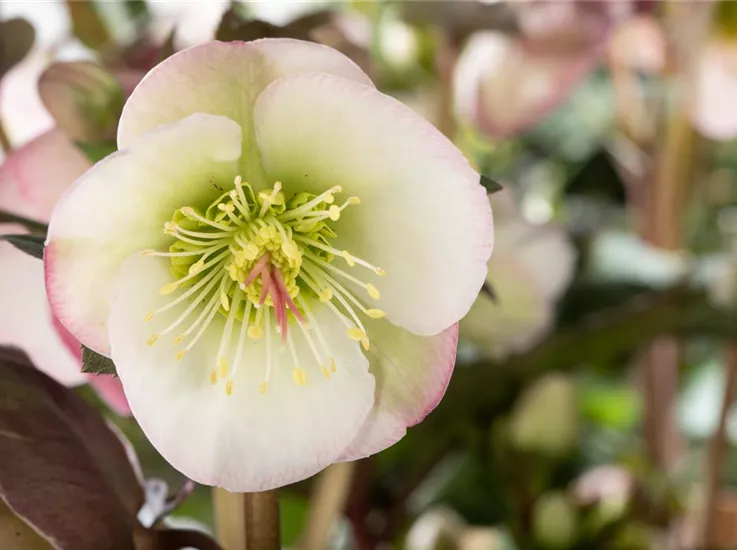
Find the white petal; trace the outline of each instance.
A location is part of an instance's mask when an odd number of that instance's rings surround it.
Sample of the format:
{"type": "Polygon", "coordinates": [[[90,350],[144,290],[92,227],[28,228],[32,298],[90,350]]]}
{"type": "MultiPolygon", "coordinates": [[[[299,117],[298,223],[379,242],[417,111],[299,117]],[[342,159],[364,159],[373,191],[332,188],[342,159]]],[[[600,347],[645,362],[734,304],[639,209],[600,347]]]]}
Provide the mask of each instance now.
{"type": "Polygon", "coordinates": [[[163,232],[163,224],[170,219],[176,209],[185,206],[206,206],[221,192],[216,185],[231,184],[240,150],[241,127],[225,117],[197,114],[157,129],[132,142],[129,149],[114,154],[97,164],[77,181],[57,205],[52,216],[45,253],[46,283],[50,301],[55,314],[77,339],[94,350],[104,354],[108,351],[107,327],[109,283],[121,263],[131,252],[166,245],[169,238],[163,232]]]}
{"type": "Polygon", "coordinates": [[[346,210],[335,225],[339,246],[387,271],[386,277],[378,277],[370,270],[352,271],[382,291],[377,306],[386,311],[390,321],[417,334],[437,334],[461,318],[468,311],[483,282],[493,241],[491,211],[478,175],[462,155],[438,130],[401,103],[362,84],[328,75],[305,75],[287,76],[273,83],[260,95],[255,108],[256,133],[264,165],[270,178],[282,181],[287,191],[307,190],[319,193],[334,185],[342,185],[347,195],[357,195],[362,203],[346,210]]]}
{"type": "Polygon", "coordinates": [[[208,377],[214,365],[225,318],[218,314],[203,339],[180,361],[175,360],[176,349],[164,336],[150,348],[146,343],[152,332],[159,330],[177,316],[177,311],[162,315],[146,325],[143,320],[148,311],[167,302],[167,297],[158,296],[158,289],[171,279],[166,259],[132,256],[121,269],[112,294],[110,323],[111,351],[132,410],[147,436],[164,457],[187,476],[201,483],[221,486],[232,491],[256,491],[269,489],[306,478],[335,461],[359,430],[373,403],[374,381],[358,345],[345,336],[343,325],[325,308],[314,311],[334,354],[338,370],[326,381],[309,352],[298,327],[291,327],[301,367],[307,372],[308,385],[299,387],[292,380],[293,361],[274,334],[272,342],[278,353],[267,391],[263,395],[258,392],[265,373],[265,339],[249,340],[234,380],[232,395],[227,396],[222,382],[212,386],[208,377]]]}
{"type": "MultiPolygon", "coordinates": [[[[81,372],[79,364],[67,350],[62,340],[55,330],[50,309],[45,295],[42,262],[16,249],[8,243],[0,242],[0,303],[2,307],[0,318],[0,345],[17,347],[26,352],[35,366],[64,385],[74,385],[83,383],[87,377],[81,372]]],[[[1,226],[4,230],[9,226],[1,226]]]]}
{"type": "Polygon", "coordinates": [[[691,111],[692,122],[699,132],[708,137],[717,140],[728,140],[737,136],[737,111],[734,107],[734,98],[737,91],[737,42],[725,39],[712,41],[704,47],[699,57],[696,78],[696,92],[691,111]]]}
{"type": "Polygon", "coordinates": [[[360,433],[341,457],[342,460],[353,460],[365,457],[380,451],[395,443],[405,435],[406,429],[419,423],[436,407],[442,398],[449,383],[455,362],[458,336],[458,325],[455,324],[438,335],[428,337],[415,335],[381,320],[368,320],[367,329],[371,339],[371,346],[368,354],[370,358],[370,371],[376,379],[376,402],[360,433]]]}
{"type": "Polygon", "coordinates": [[[172,122],[197,112],[226,116],[241,124],[244,138],[240,172],[243,178],[258,187],[270,182],[265,181],[252,131],[252,109],[257,97],[270,82],[284,75],[303,72],[324,72],[370,84],[370,79],[349,59],[332,48],[313,43],[289,39],[264,39],[251,42],[210,42],[187,49],[169,58],[151,71],[136,89],[125,106],[119,126],[118,145],[124,149],[137,136],[159,125],[172,122]]]}

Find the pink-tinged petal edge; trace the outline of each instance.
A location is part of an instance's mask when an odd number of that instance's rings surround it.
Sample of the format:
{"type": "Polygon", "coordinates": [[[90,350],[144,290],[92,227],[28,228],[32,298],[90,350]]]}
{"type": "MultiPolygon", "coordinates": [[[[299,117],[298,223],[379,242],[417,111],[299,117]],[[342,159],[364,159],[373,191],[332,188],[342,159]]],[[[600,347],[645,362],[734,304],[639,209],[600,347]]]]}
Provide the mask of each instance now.
{"type": "MultiPolygon", "coordinates": [[[[368,329],[372,339],[372,346],[370,370],[376,380],[375,405],[358,434],[340,457],[341,461],[354,460],[366,457],[385,449],[399,441],[406,433],[407,429],[420,423],[437,407],[445,394],[455,366],[458,338],[458,322],[438,335],[427,337],[418,336],[389,325],[385,326],[380,335],[376,337],[377,330],[368,329]],[[407,354],[403,360],[401,354],[407,354]]],[[[372,325],[376,329],[381,321],[372,321],[372,325]]]]}

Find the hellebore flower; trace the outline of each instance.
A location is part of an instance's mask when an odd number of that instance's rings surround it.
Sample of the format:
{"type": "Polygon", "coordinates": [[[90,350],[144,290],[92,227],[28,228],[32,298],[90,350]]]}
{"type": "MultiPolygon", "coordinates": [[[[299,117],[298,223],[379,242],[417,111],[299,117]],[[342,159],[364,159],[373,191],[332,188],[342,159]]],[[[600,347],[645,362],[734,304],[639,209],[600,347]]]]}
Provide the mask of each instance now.
{"type": "MultiPolygon", "coordinates": [[[[0,242],[0,263],[2,270],[0,281],[0,301],[2,308],[0,319],[0,344],[18,347],[24,350],[38,368],[65,385],[74,385],[89,382],[108,405],[118,414],[130,414],[120,381],[110,376],[82,374],[79,343],[53,318],[44,290],[43,264],[5,242],[0,242]]],[[[57,129],[40,136],[11,154],[0,167],[0,209],[43,222],[48,221],[55,203],[65,190],[90,167],[90,163],[65,135],[57,129]]],[[[23,231],[19,225],[0,224],[0,233],[18,233],[23,231]]]]}
{"type": "Polygon", "coordinates": [[[540,122],[567,99],[574,90],[599,63],[605,50],[609,30],[622,11],[629,9],[626,3],[621,4],[604,2],[591,3],[565,1],[561,2],[528,2],[511,4],[517,12],[520,35],[513,37],[494,31],[479,32],[472,36],[461,55],[454,80],[457,112],[461,118],[477,125],[482,131],[495,138],[506,138],[528,130],[540,122]]]}
{"type": "Polygon", "coordinates": [[[430,411],[442,397],[454,364],[458,320],[468,311],[483,282],[492,245],[492,215],[477,173],[442,134],[405,106],[378,92],[355,64],[332,48],[294,40],[268,39],[245,43],[209,43],[180,52],[153,69],[135,90],[122,111],[116,152],[86,173],[58,204],[51,220],[45,254],[47,289],[55,314],[77,339],[113,359],[133,412],[152,443],[176,467],[195,481],[237,491],[265,490],[305,478],[334,462],[366,456],[390,446],[430,411]]]}
{"type": "MultiPolygon", "coordinates": [[[[493,290],[494,297],[482,292],[469,313],[460,324],[462,337],[474,343],[484,355],[503,357],[511,353],[521,351],[536,343],[545,333],[553,320],[556,300],[565,289],[571,277],[575,261],[575,252],[564,231],[552,225],[536,226],[524,220],[516,210],[516,206],[511,206],[502,217],[497,213],[495,232],[495,253],[489,261],[487,281],[493,290]]],[[[508,191],[503,191],[496,196],[494,206],[504,206],[500,201],[509,198],[508,191]]]]}

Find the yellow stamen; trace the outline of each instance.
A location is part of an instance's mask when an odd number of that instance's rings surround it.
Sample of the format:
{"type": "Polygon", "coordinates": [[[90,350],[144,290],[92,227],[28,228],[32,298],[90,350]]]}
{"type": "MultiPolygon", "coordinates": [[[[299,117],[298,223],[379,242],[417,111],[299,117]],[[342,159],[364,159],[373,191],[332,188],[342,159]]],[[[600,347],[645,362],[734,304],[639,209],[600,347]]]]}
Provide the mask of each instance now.
{"type": "Polygon", "coordinates": [[[178,361],[182,360],[182,359],[186,354],[186,350],[181,350],[175,355],[175,359],[178,361]]]}
{"type": "Polygon", "coordinates": [[[370,283],[366,284],[366,289],[371,298],[376,299],[376,300],[380,299],[380,293],[376,287],[370,283]]]}
{"type": "Polygon", "coordinates": [[[178,287],[179,283],[176,281],[164,285],[160,290],[159,293],[161,295],[166,295],[170,294],[175,291],[178,287]]]}
{"type": "Polygon", "coordinates": [[[386,271],[383,269],[379,267],[378,267],[374,270],[376,274],[380,276],[384,276],[386,275],[386,271]]]}
{"type": "Polygon", "coordinates": [[[366,313],[370,318],[375,319],[379,319],[384,318],[386,314],[383,310],[373,308],[367,310],[366,313]]]}
{"type": "Polygon", "coordinates": [[[330,377],[330,372],[324,365],[320,365],[321,371],[323,375],[326,379],[329,379],[330,377]]]}
{"type": "Polygon", "coordinates": [[[330,368],[332,372],[336,372],[337,368],[336,364],[333,358],[331,357],[329,360],[330,368]]]}
{"type": "Polygon", "coordinates": [[[216,370],[212,370],[210,373],[209,378],[210,383],[214,385],[217,383],[217,374],[216,370]]]}
{"type": "Polygon", "coordinates": [[[347,250],[343,250],[342,255],[345,260],[350,267],[354,267],[356,264],[355,260],[350,254],[347,250]]]}
{"type": "Polygon", "coordinates": [[[331,220],[336,221],[340,218],[341,208],[336,205],[331,205],[329,209],[328,208],[329,217],[331,220]]]}
{"type": "Polygon", "coordinates": [[[299,367],[295,367],[292,372],[292,376],[295,383],[299,386],[306,386],[308,382],[307,373],[303,369],[299,367]]]}
{"type": "Polygon", "coordinates": [[[358,327],[352,327],[347,330],[348,337],[356,341],[361,341],[366,339],[367,337],[366,333],[358,327]]]}
{"type": "Polygon", "coordinates": [[[146,323],[150,322],[154,317],[155,316],[155,312],[150,312],[145,316],[144,321],[146,323]]]}
{"type": "Polygon", "coordinates": [[[268,384],[267,382],[262,382],[259,387],[259,393],[263,395],[264,394],[265,394],[267,390],[268,384]]]}
{"type": "Polygon", "coordinates": [[[263,335],[263,329],[260,327],[256,325],[252,325],[248,327],[248,332],[247,330],[248,336],[252,339],[258,339],[262,337],[263,335]]]}
{"type": "Polygon", "coordinates": [[[322,291],[319,296],[319,300],[324,303],[326,303],[332,300],[333,296],[333,292],[331,288],[327,287],[322,290],[322,291]]]}
{"type": "Polygon", "coordinates": [[[229,370],[227,360],[224,356],[220,358],[219,365],[219,374],[221,378],[226,378],[229,370]]]}
{"type": "Polygon", "coordinates": [[[147,345],[149,346],[152,346],[158,339],[159,335],[155,333],[156,334],[152,334],[147,341],[147,345]]]}
{"type": "Polygon", "coordinates": [[[233,382],[232,380],[228,380],[226,383],[225,388],[226,395],[229,396],[232,394],[233,388],[233,382]]]}

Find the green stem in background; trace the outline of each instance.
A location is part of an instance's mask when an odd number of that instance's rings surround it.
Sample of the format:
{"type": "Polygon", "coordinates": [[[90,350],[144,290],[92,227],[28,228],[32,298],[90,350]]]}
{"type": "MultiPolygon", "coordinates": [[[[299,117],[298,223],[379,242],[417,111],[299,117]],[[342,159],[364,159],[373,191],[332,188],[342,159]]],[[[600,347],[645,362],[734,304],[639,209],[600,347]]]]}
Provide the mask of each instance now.
{"type": "Polygon", "coordinates": [[[310,508],[306,526],[299,546],[300,550],[322,550],[329,547],[330,536],[338,518],[342,514],[348,496],[355,467],[355,462],[343,462],[330,465],[317,479],[310,502],[310,508]]]}
{"type": "Polygon", "coordinates": [[[705,476],[703,497],[704,505],[702,519],[702,530],[700,534],[702,546],[718,546],[721,541],[715,540],[715,519],[723,480],[725,457],[728,448],[727,439],[727,426],[730,412],[734,403],[737,392],[737,344],[730,344],[725,355],[725,377],[724,392],[718,425],[711,439],[705,476]]]}
{"type": "Polygon", "coordinates": [[[439,28],[436,34],[436,69],[438,80],[438,106],[437,121],[438,129],[450,139],[454,140],[456,132],[456,125],[454,109],[454,99],[453,80],[459,54],[459,49],[453,36],[448,32],[439,28]]]}
{"type": "Polygon", "coordinates": [[[232,493],[219,488],[213,488],[213,494],[215,521],[219,541],[224,550],[281,550],[278,491],[274,490],[256,493],[232,493]]]}
{"type": "Polygon", "coordinates": [[[2,123],[2,120],[0,120],[0,150],[7,156],[12,150],[12,146],[6,131],[2,123]]]}

